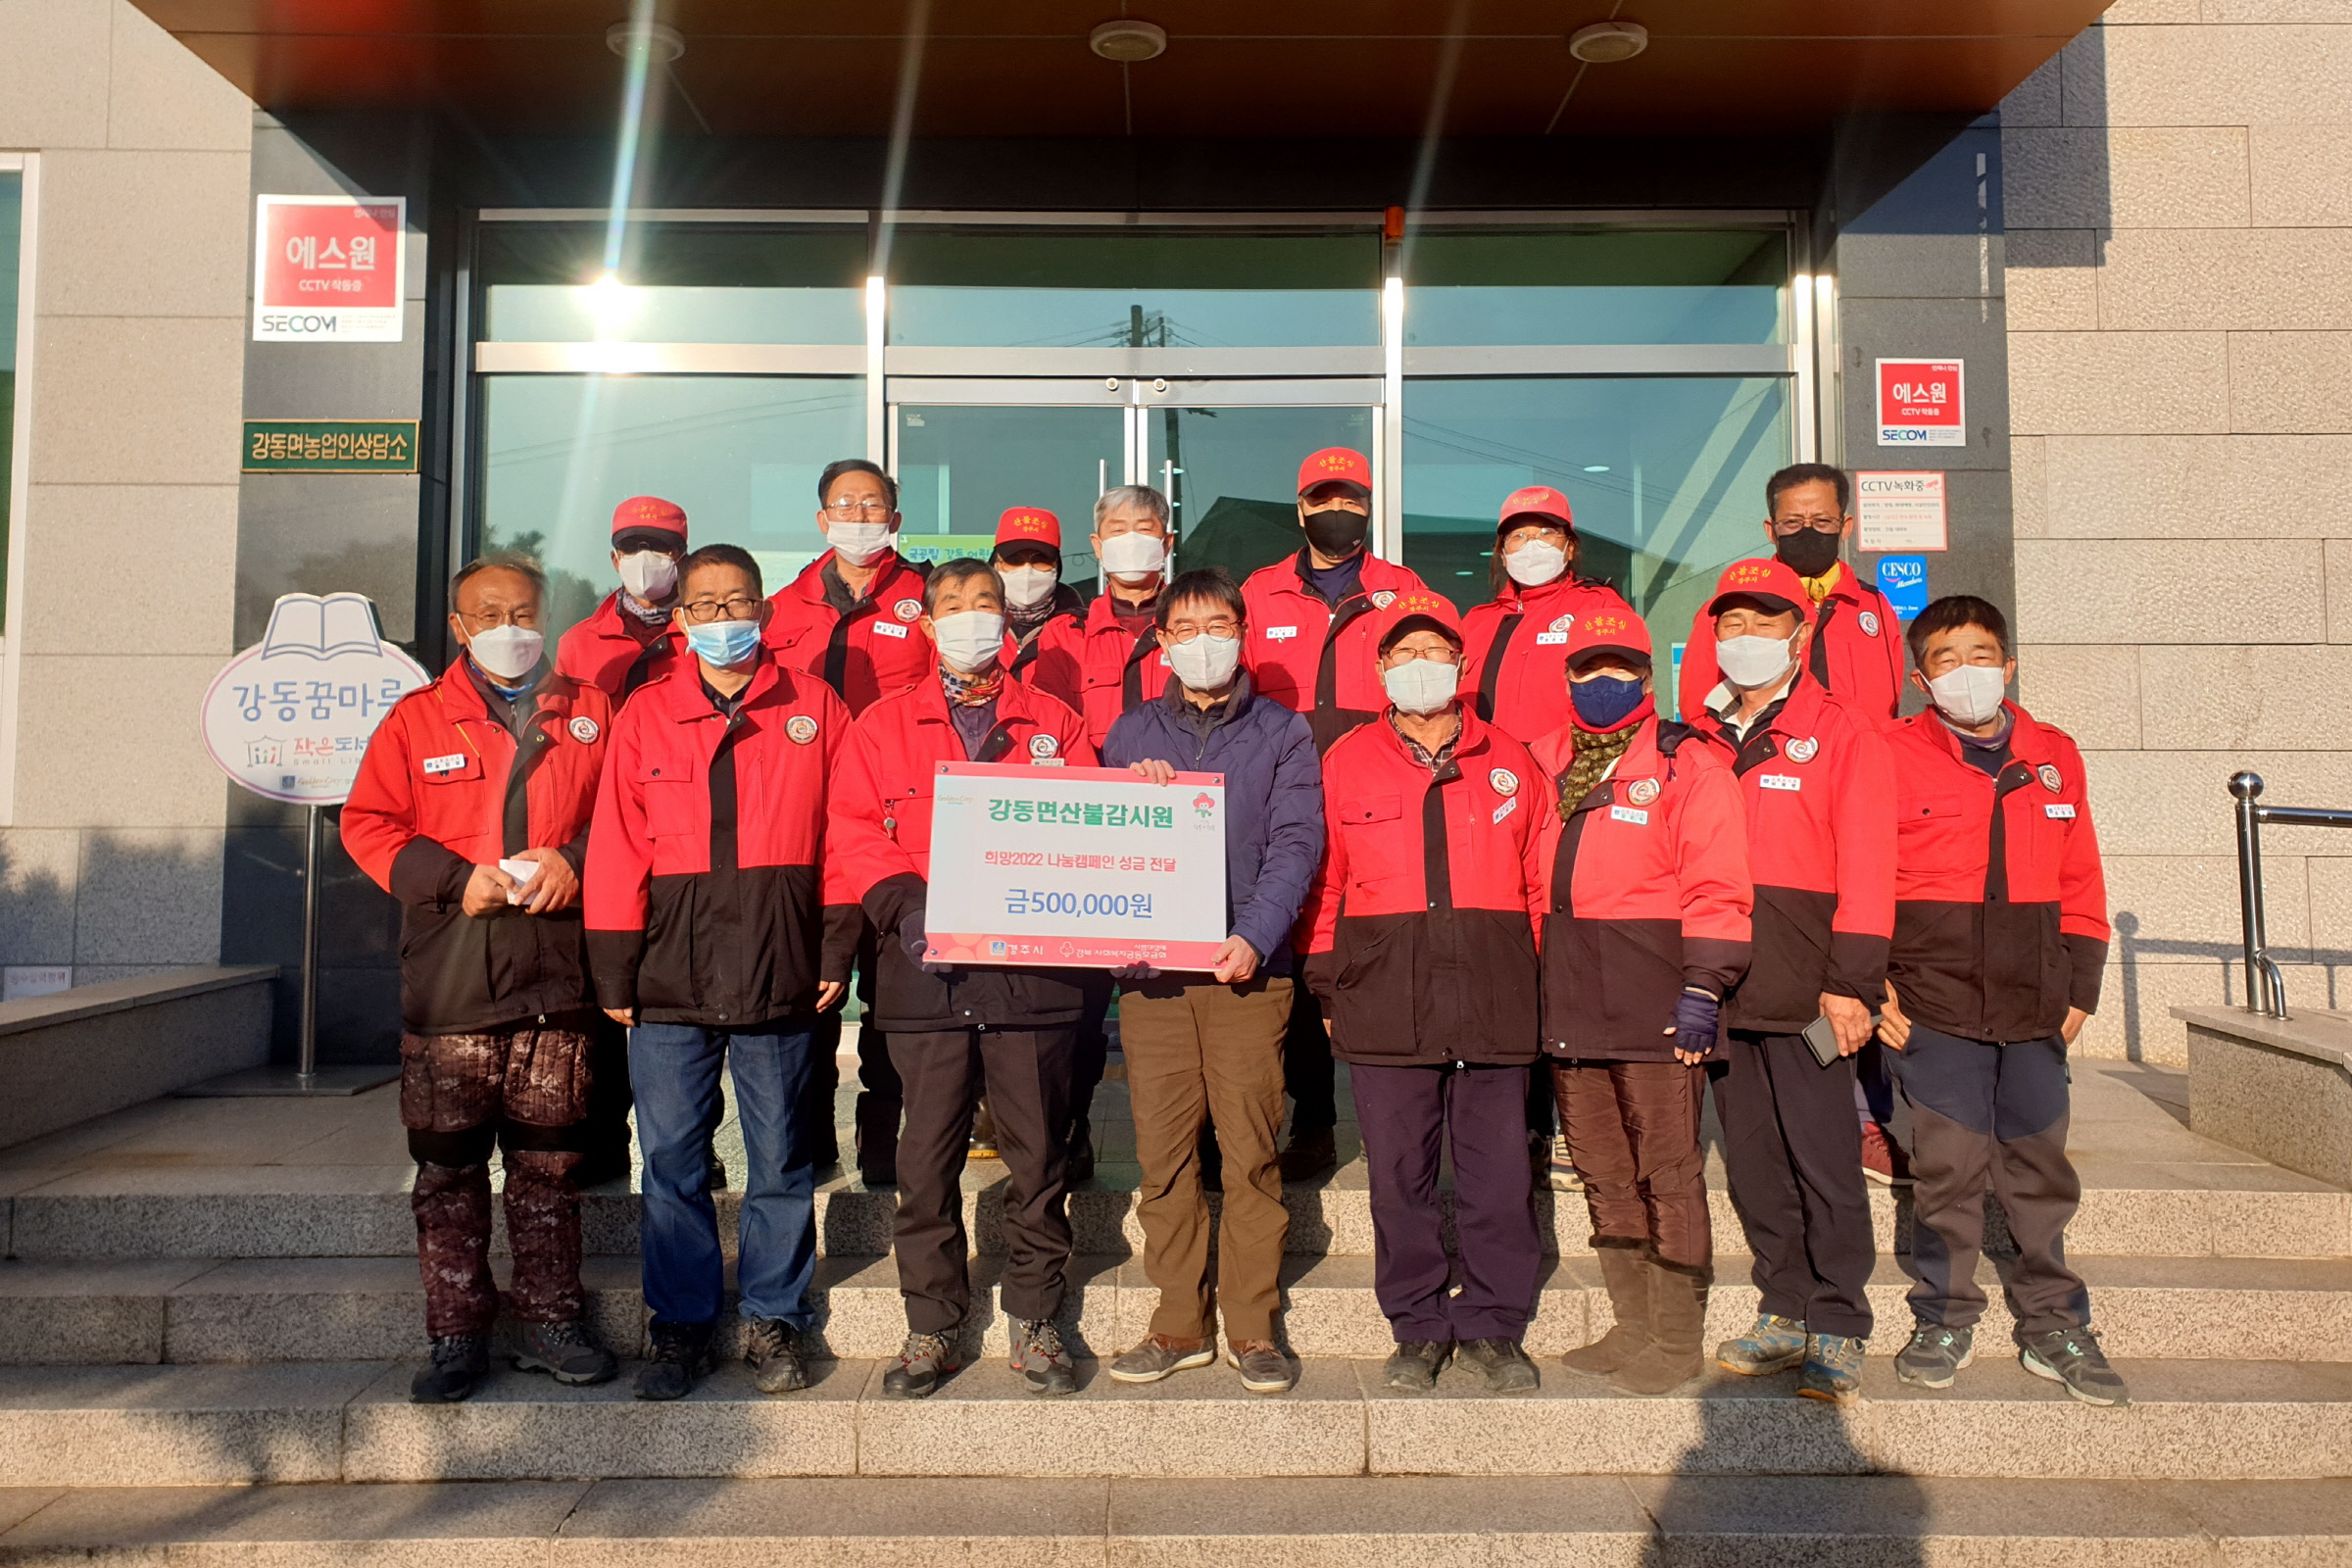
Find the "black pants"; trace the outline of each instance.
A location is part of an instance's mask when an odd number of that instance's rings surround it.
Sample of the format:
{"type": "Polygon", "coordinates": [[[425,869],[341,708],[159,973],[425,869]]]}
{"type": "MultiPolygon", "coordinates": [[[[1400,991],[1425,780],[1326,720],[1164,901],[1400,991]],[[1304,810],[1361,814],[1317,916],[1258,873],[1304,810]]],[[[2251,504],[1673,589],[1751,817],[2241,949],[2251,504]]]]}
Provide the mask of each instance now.
{"type": "MultiPolygon", "coordinates": [[[[847,1005],[819,1015],[812,1031],[810,1075],[801,1102],[802,1147],[810,1150],[817,1165],[839,1159],[835,1101],[839,1084],[838,1054],[847,1005]]],[[[858,1038],[859,1083],[864,1095],[897,1105],[904,1094],[881,1032],[862,1027],[858,1038]]],[[[871,1015],[877,961],[872,932],[868,929],[858,947],[856,990],[867,1016],[871,1015]]]]}
{"type": "Polygon", "coordinates": [[[1865,1291],[1875,1262],[1875,1244],[1854,1105],[1855,1074],[1851,1056],[1822,1067],[1800,1036],[1728,1032],[1729,1070],[1714,1086],[1732,1196],[1754,1258],[1752,1274],[1764,1312],[1801,1321],[1813,1333],[1867,1338],[1874,1322],[1865,1291]]]}
{"type": "Polygon", "coordinates": [[[1111,1002],[1107,990],[1099,1004],[1090,1004],[1088,1016],[1078,1025],[1073,1050],[1072,1091],[1065,1141],[1074,1149],[1079,1126],[1091,1126],[1091,1105],[1104,1074],[1107,1058],[1106,1015],[1111,1002]]]}
{"type": "Polygon", "coordinates": [[[952,1336],[967,1322],[971,1305],[961,1184],[975,1102],[985,1092],[995,1118],[1002,1156],[1008,1168],[1003,1222],[1009,1256],[999,1287],[1004,1311],[1018,1319],[1054,1318],[1062,1306],[1073,1239],[1065,1207],[1066,1144],[1076,1026],[1041,1031],[976,1030],[889,1035],[890,1054],[904,1087],[905,1123],[898,1146],[899,1200],[892,1241],[910,1330],[952,1336]]]}
{"type": "Polygon", "coordinates": [[[1283,1063],[1286,1091],[1295,1102],[1291,1136],[1331,1129],[1337,1124],[1336,1076],[1330,1039],[1323,1022],[1320,1003],[1302,982],[1295,988],[1293,1004],[1283,1045],[1283,1063]]]}

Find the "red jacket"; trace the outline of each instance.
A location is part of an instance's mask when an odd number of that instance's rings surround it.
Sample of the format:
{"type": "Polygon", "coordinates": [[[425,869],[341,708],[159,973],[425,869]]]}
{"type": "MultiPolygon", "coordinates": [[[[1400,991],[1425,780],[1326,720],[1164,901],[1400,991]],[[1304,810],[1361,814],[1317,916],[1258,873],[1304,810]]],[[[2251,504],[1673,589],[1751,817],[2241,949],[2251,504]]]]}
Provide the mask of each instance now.
{"type": "Polygon", "coordinates": [[[1894,780],[1886,747],[1877,725],[1800,674],[1781,702],[1739,742],[1712,714],[1698,727],[1730,750],[1745,800],[1750,869],[1755,888],[1751,967],[1725,1009],[1726,1026],[1764,1033],[1794,1034],[1821,1014],[1819,996],[1826,992],[1880,1004],[1893,921],[1894,780]]]}
{"type": "Polygon", "coordinates": [[[1333,745],[1323,758],[1327,851],[1299,920],[1308,984],[1334,1015],[1333,1053],[1346,1061],[1397,1066],[1461,1061],[1517,1065],[1535,1060],[1540,1045],[1535,921],[1547,904],[1540,861],[1548,784],[1521,744],[1464,710],[1454,752],[1433,775],[1386,718],[1361,726],[1333,745]]]}
{"type": "Polygon", "coordinates": [[[1067,584],[1056,584],[1051,614],[1025,644],[1007,626],[1003,665],[1011,677],[1077,710],[1083,704],[1082,651],[1087,603],[1067,584]]]}
{"type": "Polygon", "coordinates": [[[1478,714],[1528,745],[1569,723],[1572,711],[1564,669],[1569,628],[1582,613],[1604,608],[1631,609],[1613,587],[1605,583],[1565,577],[1531,589],[1508,583],[1494,601],[1472,608],[1464,617],[1463,681],[1475,698],[1478,714]]]}
{"type": "Polygon", "coordinates": [[[1575,726],[1566,724],[1529,748],[1556,805],[1542,812],[1541,876],[1547,894],[1541,946],[1545,1051],[1574,1059],[1671,1061],[1677,1041],[1666,1033],[1684,987],[1696,987],[1720,999],[1738,982],[1749,962],[1753,892],[1740,789],[1719,749],[1683,726],[1646,717],[1610,773],[1563,823],[1556,808],[1559,788],[1574,760],[1575,726]]]}
{"type": "Polygon", "coordinates": [[[596,686],[619,705],[647,682],[669,672],[681,662],[682,641],[669,621],[651,626],[619,609],[617,590],[607,597],[591,614],[566,630],[559,641],[555,667],[565,676],[596,686]]]}
{"type": "Polygon", "coordinates": [[[443,676],[397,703],[372,735],[341,817],[341,841],[363,871],[402,903],[402,1012],[404,1029],[415,1034],[464,1034],[589,1004],[579,907],[541,917],[510,906],[476,918],[461,908],[473,868],[533,848],[559,848],[578,872],[612,723],[611,705],[601,690],[553,671],[542,679],[517,769],[517,742],[505,724],[493,716],[462,652],[443,676]]]}
{"type": "Polygon", "coordinates": [[[845,706],[823,683],[762,657],[731,718],[711,705],[696,664],[649,685],[618,718],[589,845],[586,913],[589,954],[599,1001],[606,1008],[637,1007],[640,1021],[738,1027],[812,1010],[819,979],[846,980],[857,936],[856,910],[820,910],[820,877],[829,782],[851,723],[845,706]]]}
{"type": "Polygon", "coordinates": [[[1095,1002],[1107,999],[1108,977],[1101,970],[956,966],[943,974],[923,971],[903,944],[920,929],[907,918],[924,912],[932,828],[931,808],[939,762],[969,760],[1094,766],[1097,759],[1078,712],[1050,696],[1006,679],[996,700],[995,725],[976,754],[968,757],[935,674],[907,691],[876,703],[855,725],[831,798],[824,891],[828,905],[859,904],[880,936],[873,1022],[879,1030],[921,1034],[976,1028],[1058,1028],[1077,1022],[1095,1002]]]}
{"type": "Polygon", "coordinates": [[[1079,673],[1081,703],[1090,742],[1099,752],[1112,725],[1121,715],[1163,695],[1172,676],[1152,625],[1135,634],[1121,628],[1107,588],[1091,603],[1082,623],[1059,623],[1046,635],[1057,636],[1056,661],[1074,662],[1079,673]]]}
{"type": "Polygon", "coordinates": [[[2005,1043],[2058,1036],[2070,1006],[2096,1010],[2110,933],[2101,864],[2081,754],[2070,737],[2010,703],[2009,759],[1996,778],[1965,760],[1957,736],[1932,711],[1915,715],[1886,736],[1896,771],[1896,917],[1889,976],[1906,1015],[1936,1030],[1968,1039],[2005,1043]]]}
{"type": "Polygon", "coordinates": [[[935,653],[919,626],[927,570],[893,555],[869,585],[867,594],[845,615],[827,598],[824,571],[834,559],[829,551],[769,598],[775,609],[762,639],[787,667],[812,672],[844,700],[854,717],[881,697],[906,689],[933,670],[935,653]]]}
{"type": "Polygon", "coordinates": [[[1388,705],[1376,665],[1372,615],[1398,591],[1427,588],[1411,569],[1366,554],[1356,593],[1333,608],[1311,590],[1304,575],[1307,553],[1303,546],[1298,554],[1254,571],[1243,585],[1249,623],[1242,656],[1258,694],[1307,714],[1319,748],[1326,749],[1342,734],[1384,710],[1388,705]]]}
{"type": "MultiPolygon", "coordinates": [[[[1811,678],[1861,715],[1881,724],[1892,722],[1899,708],[1906,656],[1899,621],[1885,594],[1842,562],[1837,581],[1814,611],[1814,631],[1806,662],[1811,678]]],[[[1713,620],[1702,607],[1694,618],[1683,657],[1678,686],[1681,716],[1694,722],[1706,713],[1706,701],[1722,680],[1716,663],[1713,620]]]]}

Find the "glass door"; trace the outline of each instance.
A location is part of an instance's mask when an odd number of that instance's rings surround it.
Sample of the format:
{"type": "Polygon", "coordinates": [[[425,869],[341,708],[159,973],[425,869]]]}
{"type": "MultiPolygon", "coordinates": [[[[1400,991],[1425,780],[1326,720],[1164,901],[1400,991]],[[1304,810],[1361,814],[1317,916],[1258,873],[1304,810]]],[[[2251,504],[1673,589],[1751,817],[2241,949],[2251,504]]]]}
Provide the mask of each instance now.
{"type": "Polygon", "coordinates": [[[1378,472],[1378,410],[1370,403],[1298,404],[1239,401],[1252,391],[1250,382],[1208,387],[1177,407],[1142,408],[1144,480],[1156,485],[1170,498],[1177,525],[1177,568],[1222,565],[1238,582],[1256,569],[1296,553],[1301,541],[1296,507],[1298,467],[1306,456],[1325,447],[1346,446],[1366,453],[1378,472]]]}
{"type": "Polygon", "coordinates": [[[1003,396],[1053,397],[1060,388],[975,382],[962,385],[932,383],[893,387],[903,398],[890,409],[891,469],[898,479],[904,520],[898,548],[907,559],[925,562],[990,554],[999,516],[1012,506],[1040,507],[1054,513],[1063,525],[1063,581],[1091,596],[1098,570],[1087,543],[1095,501],[1106,487],[1126,482],[1128,411],[1092,382],[1093,406],[1060,401],[1014,403],[1003,396]]]}

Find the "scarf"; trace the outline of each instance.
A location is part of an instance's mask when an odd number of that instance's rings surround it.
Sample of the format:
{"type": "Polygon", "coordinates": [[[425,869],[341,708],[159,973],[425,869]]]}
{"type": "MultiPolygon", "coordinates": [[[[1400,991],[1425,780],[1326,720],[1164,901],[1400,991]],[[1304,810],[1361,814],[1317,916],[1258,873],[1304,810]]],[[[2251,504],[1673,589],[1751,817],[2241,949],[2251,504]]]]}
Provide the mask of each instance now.
{"type": "Polygon", "coordinates": [[[1830,568],[1817,577],[1800,577],[1799,581],[1805,588],[1811,601],[1817,605],[1823,602],[1841,577],[1843,569],[1842,563],[1834,562],[1830,568]]]}
{"type": "Polygon", "coordinates": [[[984,670],[968,673],[956,671],[943,663],[939,666],[944,692],[951,707],[980,707],[996,701],[1003,685],[1004,673],[1000,663],[992,663],[984,670]]]}
{"type": "Polygon", "coordinates": [[[1558,809],[1563,820],[1568,819],[1599,783],[1606,772],[1622,756],[1642,727],[1640,723],[1628,723],[1617,729],[1602,733],[1592,732],[1579,727],[1574,730],[1574,758],[1562,779],[1558,809]]]}
{"type": "Polygon", "coordinates": [[[619,607],[623,612],[633,616],[639,621],[650,626],[662,626],[671,621],[671,610],[667,608],[640,605],[624,590],[616,595],[619,607]]]}

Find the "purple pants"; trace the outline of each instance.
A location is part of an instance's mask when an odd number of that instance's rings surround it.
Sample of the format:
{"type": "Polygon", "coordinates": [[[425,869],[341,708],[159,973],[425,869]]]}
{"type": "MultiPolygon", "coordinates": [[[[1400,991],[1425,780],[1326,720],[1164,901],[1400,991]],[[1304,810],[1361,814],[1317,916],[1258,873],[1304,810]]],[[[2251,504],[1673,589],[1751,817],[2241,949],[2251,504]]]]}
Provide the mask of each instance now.
{"type": "Polygon", "coordinates": [[[1398,1343],[1522,1338],[1531,1316],[1542,1269],[1541,1244],[1532,1205],[1532,1175],[1526,1127],[1526,1066],[1379,1066],[1350,1063],[1350,1076],[1369,1174],[1375,1237],[1375,1294],[1398,1343]],[[1454,1271],[1444,1249],[1438,1182],[1442,1151],[1449,1147],[1453,1168],[1460,1291],[1448,1294],[1454,1271]]]}

